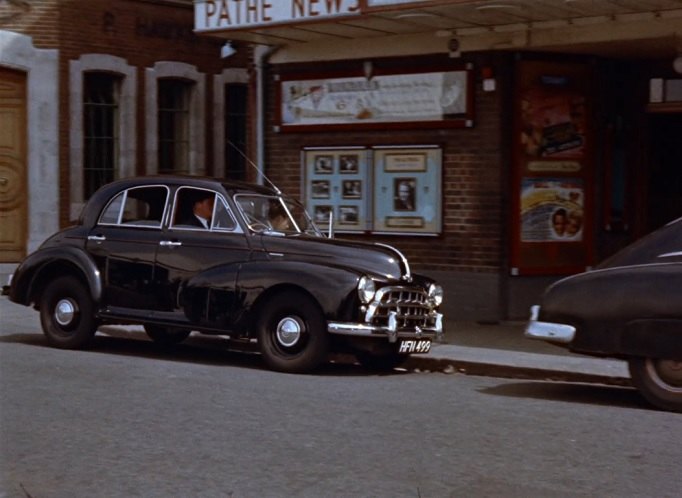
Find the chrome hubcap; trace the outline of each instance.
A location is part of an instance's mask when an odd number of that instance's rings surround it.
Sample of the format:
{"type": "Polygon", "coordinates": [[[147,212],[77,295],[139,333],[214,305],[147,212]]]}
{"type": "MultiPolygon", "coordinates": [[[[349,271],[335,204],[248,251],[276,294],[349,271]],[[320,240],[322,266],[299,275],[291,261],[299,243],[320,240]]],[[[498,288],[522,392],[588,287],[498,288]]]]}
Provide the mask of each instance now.
{"type": "Polygon", "coordinates": [[[73,322],[75,318],[76,314],[78,310],[76,303],[68,299],[62,299],[56,304],[55,309],[54,316],[57,323],[62,326],[67,326],[73,322]]]}
{"type": "Polygon", "coordinates": [[[646,359],[646,366],[650,373],[653,380],[662,387],[667,390],[671,390],[682,393],[682,362],[673,360],[651,359],[646,359]]]}
{"type": "Polygon", "coordinates": [[[303,330],[303,326],[296,318],[289,317],[281,319],[277,326],[276,333],[277,340],[283,347],[290,347],[296,344],[300,340],[303,330]]]}

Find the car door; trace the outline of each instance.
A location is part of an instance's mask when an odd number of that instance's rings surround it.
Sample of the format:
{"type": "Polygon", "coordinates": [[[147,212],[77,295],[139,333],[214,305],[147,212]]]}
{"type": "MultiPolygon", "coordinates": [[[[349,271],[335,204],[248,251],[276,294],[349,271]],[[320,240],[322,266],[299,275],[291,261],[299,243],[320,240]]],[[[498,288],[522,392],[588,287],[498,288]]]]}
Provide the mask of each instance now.
{"type": "Polygon", "coordinates": [[[139,314],[140,310],[153,310],[160,306],[154,289],[154,269],[156,254],[162,234],[162,228],[169,197],[169,188],[163,185],[151,185],[131,188],[120,192],[111,199],[87,237],[86,248],[96,262],[103,280],[103,303],[111,312],[119,314],[139,314]]]}
{"type": "Polygon", "coordinates": [[[191,187],[181,187],[175,192],[172,214],[167,228],[164,232],[158,248],[155,271],[160,298],[166,315],[158,317],[178,323],[185,321],[204,328],[229,329],[239,302],[236,284],[241,264],[250,258],[251,249],[249,240],[238,223],[228,203],[221,193],[210,190],[191,187]],[[192,203],[209,193],[213,202],[213,209],[208,228],[187,222],[192,203]]]}

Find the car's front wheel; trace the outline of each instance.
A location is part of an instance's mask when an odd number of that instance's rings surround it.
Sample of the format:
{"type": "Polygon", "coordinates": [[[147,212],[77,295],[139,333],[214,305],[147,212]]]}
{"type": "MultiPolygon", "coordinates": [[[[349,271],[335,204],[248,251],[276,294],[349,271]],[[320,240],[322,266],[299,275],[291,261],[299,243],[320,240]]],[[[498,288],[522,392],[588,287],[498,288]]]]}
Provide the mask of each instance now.
{"type": "Polygon", "coordinates": [[[650,403],[659,408],[672,411],[682,412],[682,362],[673,360],[635,357],[628,360],[630,374],[634,385],[650,403]]]}
{"type": "Polygon", "coordinates": [[[94,314],[94,305],[87,288],[81,281],[72,276],[62,276],[51,281],[44,290],[39,302],[41,326],[49,344],[55,347],[63,349],[76,349],[84,347],[89,343],[96,331],[97,326],[94,314]]]}
{"type": "Polygon", "coordinates": [[[293,292],[285,294],[277,294],[265,304],[257,323],[257,332],[260,350],[267,365],[272,369],[285,372],[304,372],[312,370],[327,360],[329,351],[329,336],[326,330],[326,322],[318,305],[311,298],[301,293],[293,292]]]}
{"type": "Polygon", "coordinates": [[[156,343],[164,347],[171,346],[181,343],[190,335],[191,331],[186,329],[179,329],[146,324],[144,327],[146,334],[156,343]]]}

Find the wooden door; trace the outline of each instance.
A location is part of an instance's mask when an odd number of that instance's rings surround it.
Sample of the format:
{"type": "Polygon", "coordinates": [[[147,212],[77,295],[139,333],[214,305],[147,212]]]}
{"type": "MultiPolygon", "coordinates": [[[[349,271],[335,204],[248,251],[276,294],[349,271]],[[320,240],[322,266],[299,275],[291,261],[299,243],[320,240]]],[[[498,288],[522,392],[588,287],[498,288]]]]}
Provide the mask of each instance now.
{"type": "Polygon", "coordinates": [[[0,264],[20,261],[26,254],[27,230],[27,123],[26,108],[27,104],[26,73],[0,67],[0,264]]]}

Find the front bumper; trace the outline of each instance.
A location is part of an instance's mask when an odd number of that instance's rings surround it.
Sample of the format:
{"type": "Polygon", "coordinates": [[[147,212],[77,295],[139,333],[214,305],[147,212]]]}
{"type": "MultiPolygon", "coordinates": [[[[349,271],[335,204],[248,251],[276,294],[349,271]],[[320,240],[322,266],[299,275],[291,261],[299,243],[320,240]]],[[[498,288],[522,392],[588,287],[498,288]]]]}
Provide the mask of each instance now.
{"type": "Polygon", "coordinates": [[[427,327],[416,327],[408,329],[398,329],[397,320],[395,312],[390,312],[387,326],[362,323],[330,322],[328,325],[328,332],[334,334],[349,336],[379,338],[386,338],[388,342],[393,343],[399,339],[420,339],[429,338],[437,342],[442,342],[443,338],[443,314],[434,312],[430,316],[433,326],[427,327]]]}
{"type": "Polygon", "coordinates": [[[531,307],[531,314],[530,319],[525,329],[524,334],[525,338],[549,341],[556,343],[567,344],[573,341],[576,331],[575,327],[570,325],[539,321],[538,318],[541,306],[535,305],[531,307]]]}
{"type": "Polygon", "coordinates": [[[5,296],[9,296],[10,294],[11,284],[13,276],[11,273],[8,277],[6,285],[3,285],[1,290],[0,295],[5,296]]]}

